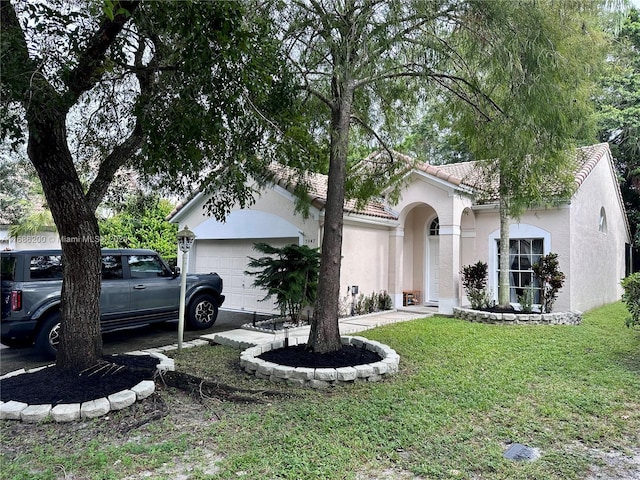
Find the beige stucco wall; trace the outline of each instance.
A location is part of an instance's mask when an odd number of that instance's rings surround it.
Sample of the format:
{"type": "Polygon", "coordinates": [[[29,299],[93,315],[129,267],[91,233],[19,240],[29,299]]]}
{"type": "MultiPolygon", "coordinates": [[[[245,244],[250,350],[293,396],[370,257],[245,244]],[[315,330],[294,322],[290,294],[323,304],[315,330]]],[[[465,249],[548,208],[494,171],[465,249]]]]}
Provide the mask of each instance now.
{"type": "MultiPolygon", "coordinates": [[[[460,284],[459,275],[461,256],[460,252],[461,238],[461,226],[463,211],[471,206],[471,199],[450,184],[426,174],[413,173],[412,181],[403,193],[401,199],[393,208],[400,212],[399,223],[404,230],[403,247],[404,254],[400,265],[395,265],[396,283],[390,285],[390,290],[395,293],[395,299],[401,299],[402,290],[420,290],[423,301],[426,288],[425,284],[427,261],[426,257],[428,240],[426,229],[430,221],[437,216],[440,224],[439,247],[439,293],[438,303],[440,312],[450,314],[454,306],[458,306],[460,302],[460,284]]],[[[395,269],[392,263],[389,268],[395,269]]],[[[470,245],[468,240],[465,245],[470,245]]]]}
{"type": "Polygon", "coordinates": [[[625,273],[625,244],[628,240],[625,222],[619,199],[616,193],[615,177],[607,159],[603,157],[584,181],[571,204],[571,228],[572,232],[571,259],[572,266],[571,289],[572,300],[579,310],[585,311],[601,305],[619,300],[622,293],[620,282],[625,273]],[[599,232],[600,211],[603,206],[606,215],[607,227],[605,232],[599,232]]]}
{"type": "Polygon", "coordinates": [[[58,250],[61,248],[60,241],[60,237],[57,232],[39,232],[26,235],[21,235],[16,238],[11,238],[7,235],[2,237],[0,243],[0,249],[19,250],[58,250]]]}
{"type": "MultiPolygon", "coordinates": [[[[296,226],[302,234],[305,244],[312,248],[318,247],[319,234],[318,221],[318,213],[316,209],[312,208],[310,212],[310,217],[306,219],[301,215],[294,213],[293,202],[293,196],[281,187],[276,186],[263,190],[260,195],[256,197],[256,203],[249,208],[254,211],[259,211],[273,214],[296,226]]],[[[208,197],[202,197],[202,201],[197,201],[188,206],[187,212],[180,212],[179,223],[180,229],[186,225],[192,230],[199,225],[207,221],[216,221],[213,217],[209,216],[202,207],[202,203],[208,197]]],[[[230,211],[233,212],[241,210],[239,206],[235,204],[230,211]]],[[[259,238],[259,232],[255,231],[256,238],[259,238]]]]}
{"type": "Polygon", "coordinates": [[[357,224],[346,220],[344,225],[342,250],[343,254],[341,267],[340,294],[341,301],[351,301],[351,291],[347,292],[347,288],[356,284],[359,288],[359,293],[369,297],[373,292],[378,293],[388,290],[389,279],[388,274],[389,250],[389,231],[387,226],[370,224],[357,224]]]}
{"type": "MultiPolygon", "coordinates": [[[[542,209],[525,212],[519,219],[510,221],[510,238],[545,238],[544,244],[545,254],[553,252],[558,254],[560,270],[564,272],[567,277],[567,286],[571,275],[570,230],[569,207],[561,206],[557,208],[542,209]]],[[[497,254],[496,240],[499,239],[499,214],[497,208],[481,208],[475,211],[476,227],[476,236],[475,240],[478,259],[485,262],[489,265],[489,286],[496,300],[498,291],[497,254]]],[[[571,292],[567,287],[560,291],[554,310],[571,310],[576,308],[571,299],[571,292]]]]}

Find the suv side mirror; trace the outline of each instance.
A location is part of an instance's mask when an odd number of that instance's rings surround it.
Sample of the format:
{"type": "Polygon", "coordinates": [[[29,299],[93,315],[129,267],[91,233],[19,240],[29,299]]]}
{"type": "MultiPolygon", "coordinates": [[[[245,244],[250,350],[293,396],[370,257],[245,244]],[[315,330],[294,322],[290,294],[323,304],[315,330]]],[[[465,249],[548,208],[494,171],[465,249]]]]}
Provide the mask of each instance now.
{"type": "Polygon", "coordinates": [[[180,267],[175,267],[175,270],[174,268],[173,274],[174,278],[180,275],[180,267]]]}

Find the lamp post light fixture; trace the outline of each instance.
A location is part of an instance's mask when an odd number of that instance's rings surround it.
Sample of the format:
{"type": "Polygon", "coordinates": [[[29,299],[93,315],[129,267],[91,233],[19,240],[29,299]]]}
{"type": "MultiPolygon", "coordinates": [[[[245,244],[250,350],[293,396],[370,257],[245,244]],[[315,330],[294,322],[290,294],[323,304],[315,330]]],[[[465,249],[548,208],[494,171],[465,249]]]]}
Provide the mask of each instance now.
{"type": "Polygon", "coordinates": [[[177,233],[177,239],[179,248],[182,252],[182,260],[180,273],[181,277],[180,302],[179,307],[178,340],[178,351],[182,350],[183,337],[184,331],[185,300],[186,292],[186,263],[189,251],[196,237],[194,233],[185,225],[183,229],[177,233]]]}

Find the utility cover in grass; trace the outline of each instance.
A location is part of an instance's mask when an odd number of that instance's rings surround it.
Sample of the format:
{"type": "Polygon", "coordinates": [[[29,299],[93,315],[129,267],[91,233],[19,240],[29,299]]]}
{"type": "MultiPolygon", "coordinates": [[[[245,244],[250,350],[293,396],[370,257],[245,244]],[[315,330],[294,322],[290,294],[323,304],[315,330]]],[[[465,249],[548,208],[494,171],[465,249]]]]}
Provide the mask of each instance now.
{"type": "Polygon", "coordinates": [[[528,461],[532,462],[540,458],[540,454],[539,449],[516,443],[510,446],[508,450],[504,453],[504,457],[511,460],[518,461],[528,461]]]}

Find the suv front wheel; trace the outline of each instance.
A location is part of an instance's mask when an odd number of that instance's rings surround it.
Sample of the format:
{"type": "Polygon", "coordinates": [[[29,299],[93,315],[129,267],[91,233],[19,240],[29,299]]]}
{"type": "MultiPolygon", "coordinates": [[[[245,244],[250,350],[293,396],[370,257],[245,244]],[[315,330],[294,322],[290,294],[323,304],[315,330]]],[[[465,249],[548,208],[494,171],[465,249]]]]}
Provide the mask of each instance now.
{"type": "Polygon", "coordinates": [[[190,304],[188,312],[188,324],[192,329],[199,330],[210,328],[216,321],[218,313],[218,304],[216,300],[212,295],[206,294],[200,294],[195,297],[190,304]]]}
{"type": "Polygon", "coordinates": [[[39,330],[35,340],[35,346],[37,351],[50,358],[55,358],[56,356],[60,338],[60,313],[56,312],[48,316],[39,330]]]}

